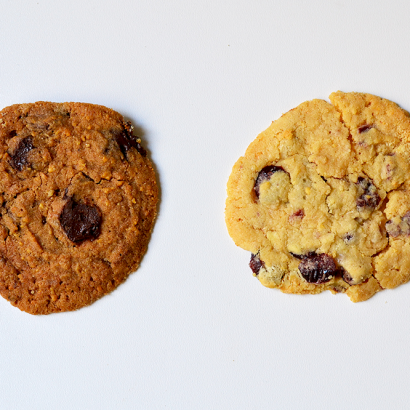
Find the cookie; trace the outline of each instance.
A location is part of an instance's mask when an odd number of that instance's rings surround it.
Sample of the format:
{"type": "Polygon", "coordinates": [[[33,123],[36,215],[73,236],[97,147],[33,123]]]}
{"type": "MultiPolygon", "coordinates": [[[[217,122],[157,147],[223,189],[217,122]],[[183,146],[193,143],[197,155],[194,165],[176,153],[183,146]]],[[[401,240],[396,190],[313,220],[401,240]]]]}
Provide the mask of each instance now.
{"type": "Polygon", "coordinates": [[[346,293],[353,302],[364,301],[383,289],[391,289],[410,280],[410,115],[393,102],[369,94],[336,92],[330,95],[331,104],[322,100],[314,100],[303,103],[275,121],[251,143],[246,152],[234,166],[228,182],[225,218],[229,233],[236,244],[251,253],[250,269],[262,284],[271,288],[277,288],[286,293],[316,294],[329,289],[333,293],[346,293]]]}
{"type": "Polygon", "coordinates": [[[113,290],[137,269],[146,250],[156,215],[158,196],[155,172],[139,140],[133,134],[131,125],[118,113],[105,107],[91,104],[39,102],[9,106],[0,112],[0,294],[13,305],[31,314],[44,314],[75,310],[90,304],[113,290]]]}

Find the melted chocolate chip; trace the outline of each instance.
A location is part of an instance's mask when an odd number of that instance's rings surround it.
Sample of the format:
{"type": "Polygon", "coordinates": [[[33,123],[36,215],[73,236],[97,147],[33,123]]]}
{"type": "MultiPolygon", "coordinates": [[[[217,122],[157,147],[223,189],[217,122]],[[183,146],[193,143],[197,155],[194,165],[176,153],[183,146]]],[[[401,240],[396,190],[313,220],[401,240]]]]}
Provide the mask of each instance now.
{"type": "Polygon", "coordinates": [[[358,177],[356,184],[364,190],[368,187],[369,183],[369,181],[363,177],[358,177]]]}
{"type": "Polygon", "coordinates": [[[124,156],[126,156],[126,154],[133,146],[142,156],[146,156],[146,151],[137,140],[137,137],[133,135],[132,130],[131,124],[132,123],[128,122],[124,124],[123,131],[120,133],[116,134],[115,138],[118,145],[120,149],[124,156]]]}
{"type": "Polygon", "coordinates": [[[140,154],[145,157],[147,153],[146,151],[138,141],[137,140],[135,147],[140,154]]]}
{"type": "Polygon", "coordinates": [[[77,202],[72,198],[69,198],[62,211],[59,218],[60,223],[69,240],[78,244],[88,240],[92,241],[100,236],[100,228],[102,220],[101,214],[99,208],[94,205],[89,205],[85,203],[77,202]]]}
{"type": "Polygon", "coordinates": [[[297,254],[290,252],[291,255],[296,258],[300,260],[307,258],[310,258],[316,255],[316,253],[311,251],[312,252],[308,252],[306,255],[302,254],[297,254]]]}
{"type": "Polygon", "coordinates": [[[358,132],[361,133],[369,131],[369,130],[374,127],[371,125],[366,125],[368,124],[364,125],[363,125],[358,128],[358,132]]]}
{"type": "Polygon", "coordinates": [[[256,195],[257,198],[259,198],[259,188],[260,184],[270,179],[272,175],[276,172],[280,171],[282,172],[286,172],[282,167],[278,166],[274,166],[270,165],[263,168],[259,173],[256,179],[254,187],[254,191],[256,195]]]}
{"type": "Polygon", "coordinates": [[[259,253],[257,254],[251,254],[251,257],[249,265],[252,271],[255,275],[258,275],[261,268],[264,267],[264,262],[260,260],[259,253]]]}
{"type": "Polygon", "coordinates": [[[21,172],[25,166],[29,165],[28,157],[28,153],[34,148],[31,137],[28,137],[21,140],[17,148],[11,156],[10,154],[11,160],[10,158],[10,163],[13,168],[21,172]]]}
{"type": "Polygon", "coordinates": [[[314,255],[305,256],[300,263],[298,267],[300,272],[302,276],[307,282],[312,283],[319,284],[324,283],[328,281],[339,272],[335,262],[332,257],[326,254],[312,254],[314,255]]]}
{"type": "Polygon", "coordinates": [[[351,285],[355,284],[353,279],[347,271],[342,268],[341,267],[342,276],[343,280],[347,283],[351,285]]]}
{"type": "Polygon", "coordinates": [[[380,202],[381,199],[377,192],[375,185],[368,180],[360,176],[357,181],[358,189],[360,197],[357,200],[357,208],[363,208],[367,207],[372,208],[376,208],[380,202]]]}

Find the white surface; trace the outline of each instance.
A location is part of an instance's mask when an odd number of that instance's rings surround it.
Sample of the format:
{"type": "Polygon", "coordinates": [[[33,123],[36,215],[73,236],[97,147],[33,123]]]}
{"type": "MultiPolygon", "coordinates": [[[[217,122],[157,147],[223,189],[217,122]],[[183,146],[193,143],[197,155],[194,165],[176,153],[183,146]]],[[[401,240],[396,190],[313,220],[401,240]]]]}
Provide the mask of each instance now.
{"type": "Polygon", "coordinates": [[[0,109],[12,103],[43,101],[82,101],[106,105],[120,112],[146,130],[143,139],[158,170],[162,193],[159,215],[149,249],[139,270],[121,287],[92,306],[76,312],[34,318],[0,299],[0,409],[403,409],[409,407],[410,325],[410,285],[383,292],[363,304],[352,304],[345,295],[292,296],[262,287],[248,269],[249,253],[234,246],[224,226],[225,186],[232,166],[251,141],[277,117],[307,99],[326,98],[333,91],[363,91],[389,98],[410,111],[409,52],[409,1],[219,1],[201,0],[143,1],[109,0],[32,1],[2,0],[0,18],[0,109]]]}

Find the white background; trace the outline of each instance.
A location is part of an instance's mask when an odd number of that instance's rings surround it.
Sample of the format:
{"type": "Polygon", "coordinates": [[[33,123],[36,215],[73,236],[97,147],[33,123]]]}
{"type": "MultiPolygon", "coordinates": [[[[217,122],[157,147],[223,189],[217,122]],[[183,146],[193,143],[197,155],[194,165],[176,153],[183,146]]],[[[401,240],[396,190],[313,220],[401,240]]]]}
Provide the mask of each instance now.
{"type": "Polygon", "coordinates": [[[410,2],[332,0],[320,1],[150,0],[36,1],[2,0],[0,8],[0,109],[11,104],[41,100],[58,101],[81,101],[105,105],[122,113],[144,130],[143,140],[157,169],[161,190],[159,213],[149,248],[138,271],[110,295],[90,306],[75,312],[36,317],[19,311],[0,297],[0,409],[404,409],[410,406],[410,285],[383,292],[364,303],[354,304],[344,295],[295,296],[264,288],[254,279],[248,266],[250,254],[236,247],[228,235],[224,223],[226,183],[233,165],[251,141],[275,119],[307,99],[326,98],[333,91],[363,91],[386,97],[410,111],[410,2]]]}

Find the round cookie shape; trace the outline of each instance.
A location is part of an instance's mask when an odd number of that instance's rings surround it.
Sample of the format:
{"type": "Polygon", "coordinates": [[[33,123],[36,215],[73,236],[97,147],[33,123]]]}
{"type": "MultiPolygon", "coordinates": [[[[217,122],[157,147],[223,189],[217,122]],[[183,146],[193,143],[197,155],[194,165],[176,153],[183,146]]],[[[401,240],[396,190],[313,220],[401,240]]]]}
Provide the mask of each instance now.
{"type": "Polygon", "coordinates": [[[157,212],[158,192],[155,172],[139,139],[133,135],[133,127],[118,113],[106,107],[82,103],[63,103],[38,102],[14,105],[0,110],[0,294],[13,305],[31,314],[44,314],[75,310],[88,305],[115,289],[138,267],[147,249],[157,212]]]}
{"type": "Polygon", "coordinates": [[[410,280],[410,118],[408,113],[392,102],[373,95],[360,93],[344,93],[339,91],[330,95],[330,102],[314,100],[303,103],[282,116],[255,139],[234,166],[228,182],[225,218],[229,234],[238,246],[251,252],[250,266],[253,273],[264,286],[281,289],[284,293],[315,294],[329,289],[332,293],[345,293],[355,302],[366,300],[379,291],[397,286],[410,280]]]}

